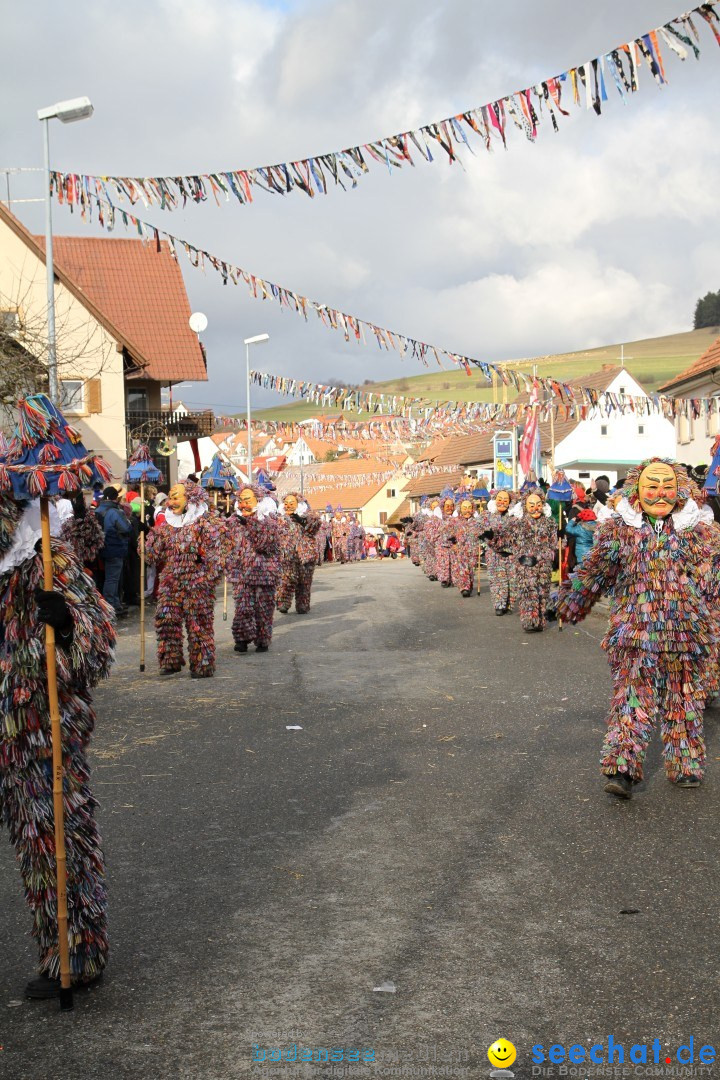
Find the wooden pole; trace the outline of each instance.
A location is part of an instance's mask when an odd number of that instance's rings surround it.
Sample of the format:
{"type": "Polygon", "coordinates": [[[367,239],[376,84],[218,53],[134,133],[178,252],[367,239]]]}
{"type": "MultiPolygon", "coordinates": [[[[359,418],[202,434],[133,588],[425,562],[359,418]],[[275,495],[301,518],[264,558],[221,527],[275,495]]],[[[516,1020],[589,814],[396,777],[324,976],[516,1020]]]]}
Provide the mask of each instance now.
{"type": "MultiPolygon", "coordinates": [[[[140,649],[140,672],[145,672],[145,649],[146,645],[145,634],[145,537],[144,530],[141,530],[140,539],[140,649]]],[[[144,481],[140,481],[140,496],[141,504],[140,515],[141,523],[144,525],[146,519],[145,514],[145,488],[144,481]]]]}
{"type": "MultiPolygon", "coordinates": [[[[224,574],[223,587],[223,621],[227,622],[228,614],[228,589],[227,576],[224,574]]],[[[230,497],[228,493],[226,496],[226,514],[229,514],[230,502],[230,497]]]]}
{"type": "MultiPolygon", "coordinates": [[[[53,769],[53,797],[56,864],[58,944],[60,967],[60,1008],[64,1011],[73,1009],[67,918],[67,885],[65,840],[64,825],[62,732],[61,727],[57,681],[55,631],[50,625],[45,624],[46,660],[49,708],[50,714],[53,769]]],[[[45,591],[53,591],[53,568],[51,546],[48,498],[41,497],[41,521],[42,551],[45,591]]]]}

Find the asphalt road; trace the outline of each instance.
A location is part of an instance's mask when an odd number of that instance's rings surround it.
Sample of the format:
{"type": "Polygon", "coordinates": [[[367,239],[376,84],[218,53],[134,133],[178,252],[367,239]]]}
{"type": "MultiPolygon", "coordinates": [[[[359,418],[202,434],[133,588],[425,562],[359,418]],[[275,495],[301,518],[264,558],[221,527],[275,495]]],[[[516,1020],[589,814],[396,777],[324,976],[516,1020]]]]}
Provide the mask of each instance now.
{"type": "Polygon", "coordinates": [[[467,600],[424,579],[409,563],[326,566],[317,574],[311,615],[280,615],[269,654],[237,656],[218,606],[219,667],[214,681],[158,676],[150,632],[147,673],[139,675],[137,619],[123,625],[115,673],[95,694],[99,719],[91,759],[109,871],[112,954],[104,986],[77,998],[73,1014],[60,1014],[56,1004],[22,1002],[22,987],[35,968],[29,921],[9,843],[0,844],[0,1076],[20,1080],[169,1077],[180,1080],[334,1075],[329,1064],[252,1065],[253,1046],[357,1049],[376,1063],[337,1075],[488,1076],[487,1046],[502,1036],[517,1046],[516,1077],[531,1076],[530,1046],[622,1043],[625,1048],[660,1038],[665,1055],[690,1039],[720,1048],[718,994],[720,775],[717,713],[708,713],[710,775],[700,791],[677,791],[662,776],[658,746],[653,746],[647,783],[629,804],[603,794],[597,764],[610,685],[598,617],[577,628],[525,636],[515,617],[494,618],[487,593],[467,600]]]}

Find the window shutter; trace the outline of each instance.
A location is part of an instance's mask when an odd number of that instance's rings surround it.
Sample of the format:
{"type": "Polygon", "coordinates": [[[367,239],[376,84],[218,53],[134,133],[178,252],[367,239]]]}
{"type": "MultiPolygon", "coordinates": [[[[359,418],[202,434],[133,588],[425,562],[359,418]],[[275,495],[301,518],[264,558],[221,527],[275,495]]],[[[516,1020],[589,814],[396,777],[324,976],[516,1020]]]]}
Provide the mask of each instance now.
{"type": "Polygon", "coordinates": [[[95,378],[87,381],[87,392],[88,412],[92,414],[102,413],[102,405],[101,382],[101,378],[95,378]]]}

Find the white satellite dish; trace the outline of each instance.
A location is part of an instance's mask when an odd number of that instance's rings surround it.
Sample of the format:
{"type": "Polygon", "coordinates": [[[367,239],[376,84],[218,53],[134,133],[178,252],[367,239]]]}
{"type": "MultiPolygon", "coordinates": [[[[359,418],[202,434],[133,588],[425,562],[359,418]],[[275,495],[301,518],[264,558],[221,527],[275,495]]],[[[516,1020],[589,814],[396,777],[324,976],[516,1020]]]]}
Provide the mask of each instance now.
{"type": "Polygon", "coordinates": [[[205,314],[201,312],[193,312],[189,320],[189,326],[198,335],[206,329],[208,325],[208,320],[205,314]]]}

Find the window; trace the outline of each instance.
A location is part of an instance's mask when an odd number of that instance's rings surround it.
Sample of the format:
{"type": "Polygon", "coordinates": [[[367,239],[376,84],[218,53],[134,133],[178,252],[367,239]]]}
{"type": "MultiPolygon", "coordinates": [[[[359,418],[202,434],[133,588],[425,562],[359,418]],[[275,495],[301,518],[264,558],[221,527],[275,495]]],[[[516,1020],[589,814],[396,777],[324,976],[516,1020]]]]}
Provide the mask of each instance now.
{"type": "Polygon", "coordinates": [[[718,413],[714,410],[716,406],[716,401],[713,401],[713,403],[710,407],[710,411],[706,415],[705,431],[706,437],[711,438],[717,434],[719,429],[718,417],[718,413]]]}
{"type": "Polygon", "coordinates": [[[127,410],[130,412],[146,412],[149,408],[148,393],[146,389],[128,388],[127,393],[127,410]]]}
{"type": "Polygon", "coordinates": [[[60,405],[61,411],[69,415],[79,415],[84,413],[84,400],[83,387],[84,385],[82,380],[62,380],[60,383],[60,405]]]}
{"type": "Polygon", "coordinates": [[[638,427],[638,435],[640,436],[644,436],[645,434],[645,428],[644,424],[639,424],[638,427]]]}
{"type": "Polygon", "coordinates": [[[384,525],[386,523],[387,519],[387,513],[381,511],[379,514],[379,523],[380,525],[384,525]]]}
{"type": "Polygon", "coordinates": [[[625,394],[626,396],[626,387],[622,386],[620,387],[619,388],[619,394],[624,396],[625,394]]]}
{"type": "Polygon", "coordinates": [[[601,425],[601,427],[600,432],[601,436],[607,436],[608,434],[608,425],[601,425]]]}
{"type": "Polygon", "coordinates": [[[579,472],[579,479],[581,480],[585,479],[589,480],[590,478],[590,473],[588,472],[579,472]]]}
{"type": "Polygon", "coordinates": [[[396,489],[390,488],[389,487],[386,491],[386,497],[391,498],[397,497],[396,496],[396,489]]]}

